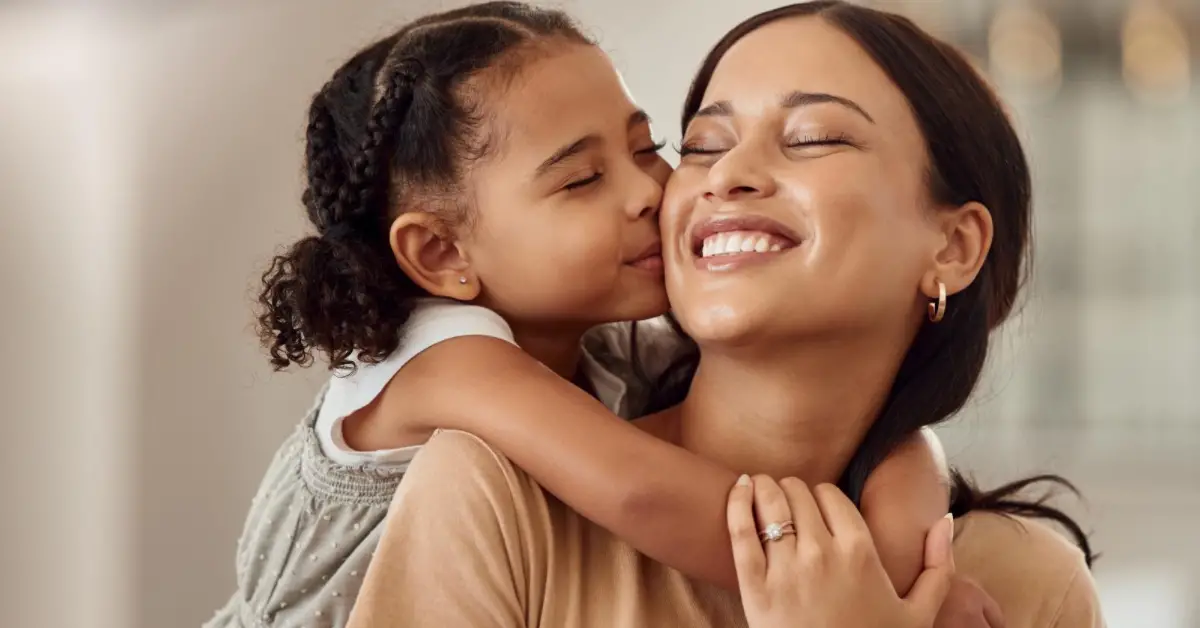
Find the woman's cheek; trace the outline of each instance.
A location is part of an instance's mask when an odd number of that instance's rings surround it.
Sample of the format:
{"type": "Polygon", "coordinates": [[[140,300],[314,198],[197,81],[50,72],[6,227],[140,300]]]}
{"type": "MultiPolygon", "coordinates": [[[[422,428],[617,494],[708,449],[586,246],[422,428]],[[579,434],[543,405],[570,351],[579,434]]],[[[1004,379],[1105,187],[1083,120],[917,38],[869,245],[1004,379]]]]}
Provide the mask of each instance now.
{"type": "Polygon", "coordinates": [[[664,237],[670,232],[678,232],[685,226],[695,199],[703,196],[703,188],[706,178],[703,171],[694,167],[682,167],[674,171],[667,183],[664,194],[661,221],[664,237]]]}

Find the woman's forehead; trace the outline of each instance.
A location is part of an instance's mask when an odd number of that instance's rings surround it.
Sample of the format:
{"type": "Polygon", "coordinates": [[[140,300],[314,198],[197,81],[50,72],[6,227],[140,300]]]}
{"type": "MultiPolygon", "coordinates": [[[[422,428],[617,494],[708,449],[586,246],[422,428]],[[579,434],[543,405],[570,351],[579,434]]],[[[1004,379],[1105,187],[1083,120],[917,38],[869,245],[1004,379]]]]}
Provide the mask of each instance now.
{"type": "Polygon", "coordinates": [[[748,34],[731,47],[721,59],[706,90],[702,107],[720,101],[731,102],[736,110],[764,110],[779,106],[794,92],[826,94],[853,101],[868,110],[906,107],[904,97],[864,49],[847,34],[818,16],[783,19],[766,25],[748,34]]]}

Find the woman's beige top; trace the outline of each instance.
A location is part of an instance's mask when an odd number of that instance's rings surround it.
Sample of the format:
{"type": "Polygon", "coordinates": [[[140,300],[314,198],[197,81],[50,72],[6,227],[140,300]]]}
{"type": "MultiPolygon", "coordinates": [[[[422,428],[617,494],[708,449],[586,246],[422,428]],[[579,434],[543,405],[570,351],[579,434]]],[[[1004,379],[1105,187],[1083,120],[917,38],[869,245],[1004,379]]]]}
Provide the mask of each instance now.
{"type": "MultiPolygon", "coordinates": [[[[531,478],[479,439],[459,431],[436,434],[414,461],[397,492],[381,540],[349,622],[350,628],[450,628],[467,627],[530,628],[745,627],[737,594],[693,582],[676,571],[647,558],[543,491],[531,478]]],[[[1002,606],[1009,628],[1103,627],[1093,583],[1079,551],[1057,534],[1038,523],[978,513],[959,522],[955,550],[959,573],[975,579],[1002,606]]]]}

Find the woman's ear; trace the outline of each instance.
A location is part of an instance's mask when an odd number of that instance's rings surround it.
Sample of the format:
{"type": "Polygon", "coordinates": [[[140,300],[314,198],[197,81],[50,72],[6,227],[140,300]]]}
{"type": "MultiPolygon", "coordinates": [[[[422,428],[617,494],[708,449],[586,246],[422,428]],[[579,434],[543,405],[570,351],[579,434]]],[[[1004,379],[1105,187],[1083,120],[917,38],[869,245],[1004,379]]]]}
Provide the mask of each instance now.
{"type": "Polygon", "coordinates": [[[923,279],[921,289],[924,294],[931,299],[938,299],[938,282],[944,283],[947,294],[955,294],[965,289],[975,280],[987,257],[993,239],[993,225],[990,212],[982,203],[970,202],[954,209],[938,211],[936,219],[943,236],[942,245],[935,253],[933,266],[923,279]]]}
{"type": "Polygon", "coordinates": [[[462,249],[462,245],[437,217],[427,212],[411,211],[402,214],[394,220],[389,231],[389,244],[397,263],[406,275],[420,287],[432,295],[470,302],[479,296],[480,288],[471,271],[469,260],[462,249]]]}

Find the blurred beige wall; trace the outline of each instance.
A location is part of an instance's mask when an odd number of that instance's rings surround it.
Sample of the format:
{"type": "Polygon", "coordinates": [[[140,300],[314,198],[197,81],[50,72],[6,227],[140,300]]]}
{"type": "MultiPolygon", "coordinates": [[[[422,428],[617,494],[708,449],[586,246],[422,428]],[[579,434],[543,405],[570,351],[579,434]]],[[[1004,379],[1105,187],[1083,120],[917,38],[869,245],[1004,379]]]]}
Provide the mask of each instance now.
{"type": "Polygon", "coordinates": [[[128,111],[94,74],[91,66],[109,52],[95,42],[95,28],[69,15],[47,16],[44,11],[0,10],[0,261],[0,342],[5,358],[0,365],[0,392],[7,410],[0,453],[0,483],[4,516],[0,518],[0,547],[4,568],[0,622],[7,625],[58,626],[130,625],[135,487],[131,480],[136,457],[135,433],[132,317],[137,308],[133,286],[133,151],[122,136],[128,111]]]}
{"type": "MultiPolygon", "coordinates": [[[[304,230],[300,194],[301,139],[307,101],[339,62],[371,39],[418,13],[462,3],[305,0],[171,5],[91,11],[57,5],[0,6],[0,393],[9,412],[0,444],[0,626],[145,628],[195,624],[206,618],[233,589],[233,554],[245,509],[271,453],[307,408],[323,374],[271,374],[252,330],[250,303],[256,276],[275,248],[304,230]]],[[[704,52],[737,19],[779,3],[582,0],[562,4],[594,32],[624,71],[631,90],[671,141],[678,138],[677,115],[689,79],[704,52]]],[[[1099,345],[1085,365],[1109,374],[1091,385],[1089,413],[1107,415],[1107,382],[1126,382],[1142,391],[1110,398],[1158,411],[1183,436],[1166,450],[1173,462],[1200,415],[1200,350],[1171,353],[1171,390],[1165,397],[1157,388],[1162,377],[1131,378],[1127,359],[1151,361],[1167,347],[1199,342],[1190,314],[1200,313],[1200,273],[1176,273],[1198,288],[1160,306],[1140,300],[1142,310],[1118,308],[1087,319],[1096,337],[1140,329],[1142,341],[1099,345]],[[1144,344],[1164,324],[1178,331],[1144,344]],[[1167,310],[1164,320],[1144,316],[1167,310]]],[[[1024,417],[1047,398],[1045,368],[1008,370],[1046,352],[1080,352],[1055,343],[1062,329],[1080,325],[1078,311],[1035,307],[999,346],[999,378],[985,389],[984,407],[997,416],[1024,417]]],[[[1037,464],[1068,451],[1068,458],[1057,468],[1101,469],[1112,448],[1080,455],[1081,439],[1067,436],[1033,446],[1037,464]]],[[[1192,108],[1177,116],[1192,126],[1164,128],[1161,114],[1142,115],[1142,159],[1151,159],[1170,128],[1200,137],[1192,108]]],[[[1085,130],[1092,154],[1118,155],[1130,145],[1105,137],[1123,110],[1094,114],[1085,130]]],[[[1174,265],[1194,261],[1186,231],[1197,222],[1177,219],[1142,240],[1169,242],[1174,265]]],[[[1172,466],[1171,494],[1180,513],[1200,511],[1200,500],[1179,477],[1197,470],[1194,464],[1172,466]]],[[[1019,109],[1034,134],[1046,133],[1044,156],[1060,141],[1061,123],[1038,121],[1039,109],[1019,109]]],[[[1097,178],[1096,172],[1054,171],[1054,158],[1034,157],[1043,181],[1097,178]]],[[[972,453],[1006,470],[996,452],[1026,451],[1023,436],[972,453]]],[[[1195,179],[1179,173],[1172,203],[1197,203],[1195,179]]],[[[1083,196],[1096,205],[1111,197],[1101,185],[1083,196]]],[[[1049,221],[1043,247],[1066,227],[1049,221]]],[[[971,431],[951,442],[968,451],[971,431]]]]}

